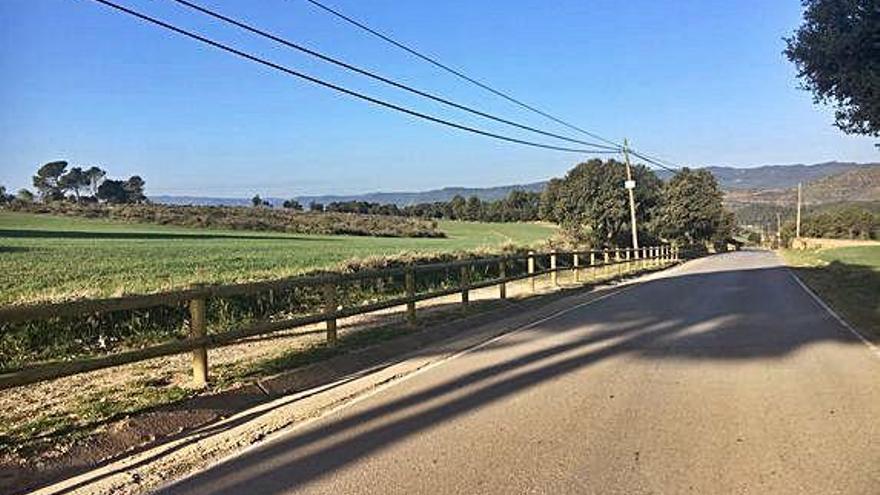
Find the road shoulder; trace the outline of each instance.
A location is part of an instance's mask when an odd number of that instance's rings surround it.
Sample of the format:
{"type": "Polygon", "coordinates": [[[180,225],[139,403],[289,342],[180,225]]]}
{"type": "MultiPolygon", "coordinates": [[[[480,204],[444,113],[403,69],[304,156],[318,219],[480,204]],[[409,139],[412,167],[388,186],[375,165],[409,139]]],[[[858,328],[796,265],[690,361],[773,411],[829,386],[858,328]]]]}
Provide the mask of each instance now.
{"type": "MultiPolygon", "coordinates": [[[[451,337],[356,373],[350,373],[315,387],[284,395],[294,380],[290,374],[283,374],[264,380],[262,387],[276,398],[246,409],[169,441],[37,490],[38,494],[73,493],[141,493],[208,467],[263,443],[268,439],[348,406],[398,382],[503,336],[582,306],[614,295],[637,283],[678,272],[682,264],[671,268],[589,291],[578,290],[529,301],[513,303],[506,307],[451,324],[468,328],[450,330],[451,337]]],[[[430,330],[442,336],[444,325],[430,330]]],[[[328,370],[327,363],[319,363],[315,366],[328,370]]]]}

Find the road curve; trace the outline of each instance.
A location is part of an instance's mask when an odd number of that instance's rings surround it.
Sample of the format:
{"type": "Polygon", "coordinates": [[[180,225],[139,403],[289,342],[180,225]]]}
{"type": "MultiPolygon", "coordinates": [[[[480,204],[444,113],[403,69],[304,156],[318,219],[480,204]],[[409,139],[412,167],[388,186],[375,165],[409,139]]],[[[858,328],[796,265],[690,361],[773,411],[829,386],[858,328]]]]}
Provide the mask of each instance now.
{"type": "Polygon", "coordinates": [[[880,359],[810,298],[771,252],[737,252],[698,260],[610,297],[506,336],[381,391],[372,396],[162,490],[166,494],[211,493],[238,494],[458,493],[733,494],[879,494],[880,486],[880,359]]]}

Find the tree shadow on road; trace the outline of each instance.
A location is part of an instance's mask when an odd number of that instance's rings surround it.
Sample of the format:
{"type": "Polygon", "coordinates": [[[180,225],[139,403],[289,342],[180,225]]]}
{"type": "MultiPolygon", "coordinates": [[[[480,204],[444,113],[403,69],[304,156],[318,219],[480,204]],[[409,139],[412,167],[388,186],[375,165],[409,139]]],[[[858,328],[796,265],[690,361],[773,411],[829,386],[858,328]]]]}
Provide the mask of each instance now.
{"type": "Polygon", "coordinates": [[[569,312],[489,344],[471,354],[470,359],[484,359],[486,364],[410,395],[381,401],[381,395],[353,412],[336,414],[239,457],[230,464],[212,468],[169,488],[167,493],[279,493],[291,491],[412,436],[568,374],[582,371],[604,360],[624,356],[647,360],[765,361],[770,362],[814,344],[862,345],[799,287],[788,268],[761,268],[747,270],[713,271],[666,277],[643,283],[621,294],[569,312]]]}

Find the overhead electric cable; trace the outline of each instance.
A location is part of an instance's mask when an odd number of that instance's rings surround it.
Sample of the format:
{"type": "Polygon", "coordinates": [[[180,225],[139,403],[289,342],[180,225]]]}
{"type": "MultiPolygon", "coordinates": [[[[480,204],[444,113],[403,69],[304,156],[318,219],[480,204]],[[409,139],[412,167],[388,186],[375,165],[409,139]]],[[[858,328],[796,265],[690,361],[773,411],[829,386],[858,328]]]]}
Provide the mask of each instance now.
{"type": "Polygon", "coordinates": [[[409,53],[414,56],[485,90],[510,102],[553,121],[568,128],[602,141],[619,149],[623,147],[621,144],[605,138],[599,135],[576,126],[522,101],[503,91],[496,89],[441,62],[435,58],[424,54],[352,18],[316,0],[305,0],[320,9],[409,53]]]}
{"type": "Polygon", "coordinates": [[[666,165],[658,161],[648,157],[645,155],[630,149],[629,152],[638,157],[654,165],[674,173],[678,173],[679,170],[666,165]]]}
{"type": "Polygon", "coordinates": [[[91,0],[144,21],[166,29],[202,43],[251,61],[324,87],[368,102],[436,123],[468,132],[508,142],[534,147],[559,151],[587,154],[615,153],[618,151],[584,149],[565,147],[524,140],[490,132],[460,124],[406,108],[402,106],[363,94],[323,80],[253,55],[152,17],[107,0],[91,0]]]}
{"type": "Polygon", "coordinates": [[[644,153],[641,154],[643,155],[648,159],[654,160],[675,168],[681,168],[681,167],[674,163],[668,160],[667,160],[654,156],[644,153]]]}
{"type": "MultiPolygon", "coordinates": [[[[317,0],[305,0],[305,1],[326,12],[424,61],[459,78],[477,86],[516,105],[542,116],[565,127],[596,139],[615,147],[619,150],[623,148],[622,144],[606,138],[575,125],[514,97],[508,93],[494,88],[458,70],[399,41],[317,0]]],[[[660,167],[674,172],[668,166],[658,162],[670,162],[639,152],[639,157],[660,167]]],[[[635,150],[629,149],[635,155],[635,150]]]]}
{"type": "Polygon", "coordinates": [[[546,136],[570,142],[602,149],[613,150],[618,149],[606,145],[584,141],[550,132],[495,116],[473,108],[395,81],[367,70],[363,69],[275,35],[194,3],[187,0],[170,0],[172,1],[247,31],[327,62],[392,86],[466,112],[501,123],[546,136]]]}

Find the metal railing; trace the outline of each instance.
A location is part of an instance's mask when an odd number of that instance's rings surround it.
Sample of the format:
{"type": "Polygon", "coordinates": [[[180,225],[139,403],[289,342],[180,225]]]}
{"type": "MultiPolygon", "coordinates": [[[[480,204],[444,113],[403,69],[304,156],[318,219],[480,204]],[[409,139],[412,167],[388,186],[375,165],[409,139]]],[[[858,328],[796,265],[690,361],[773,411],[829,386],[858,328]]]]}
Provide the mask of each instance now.
{"type": "Polygon", "coordinates": [[[271,281],[224,285],[202,286],[153,294],[53,303],[7,306],[0,308],[0,323],[18,323],[62,317],[74,317],[165,306],[188,305],[189,335],[184,339],[159,344],[141,349],[122,351],[108,355],[26,366],[0,374],[0,390],[185,352],[192,352],[194,386],[204,386],[208,380],[208,349],[235,344],[243,339],[322,322],[326,323],[326,339],[331,345],[337,341],[336,320],[406,305],[406,319],[413,324],[417,321],[416,302],[461,293],[461,304],[468,306],[470,298],[470,291],[497,285],[500,299],[507,298],[507,283],[529,278],[534,292],[536,277],[549,274],[554,285],[558,285],[558,274],[563,271],[573,271],[574,282],[580,282],[583,272],[590,269],[607,271],[617,267],[621,276],[624,267],[640,269],[662,266],[680,259],[679,249],[671,244],[643,248],[581,251],[557,251],[461,260],[442,263],[418,264],[352,273],[293,277],[271,281]],[[246,295],[269,291],[284,291],[302,287],[321,288],[322,310],[312,314],[260,322],[244,327],[208,334],[207,329],[207,299],[246,295]],[[404,296],[341,308],[337,295],[341,286],[372,279],[384,280],[403,275],[404,296]],[[457,285],[418,293],[415,286],[420,273],[458,270],[457,285]],[[475,269],[491,266],[498,275],[477,281],[471,280],[475,269]],[[509,269],[515,264],[525,262],[525,271],[518,274],[509,269]]]}

